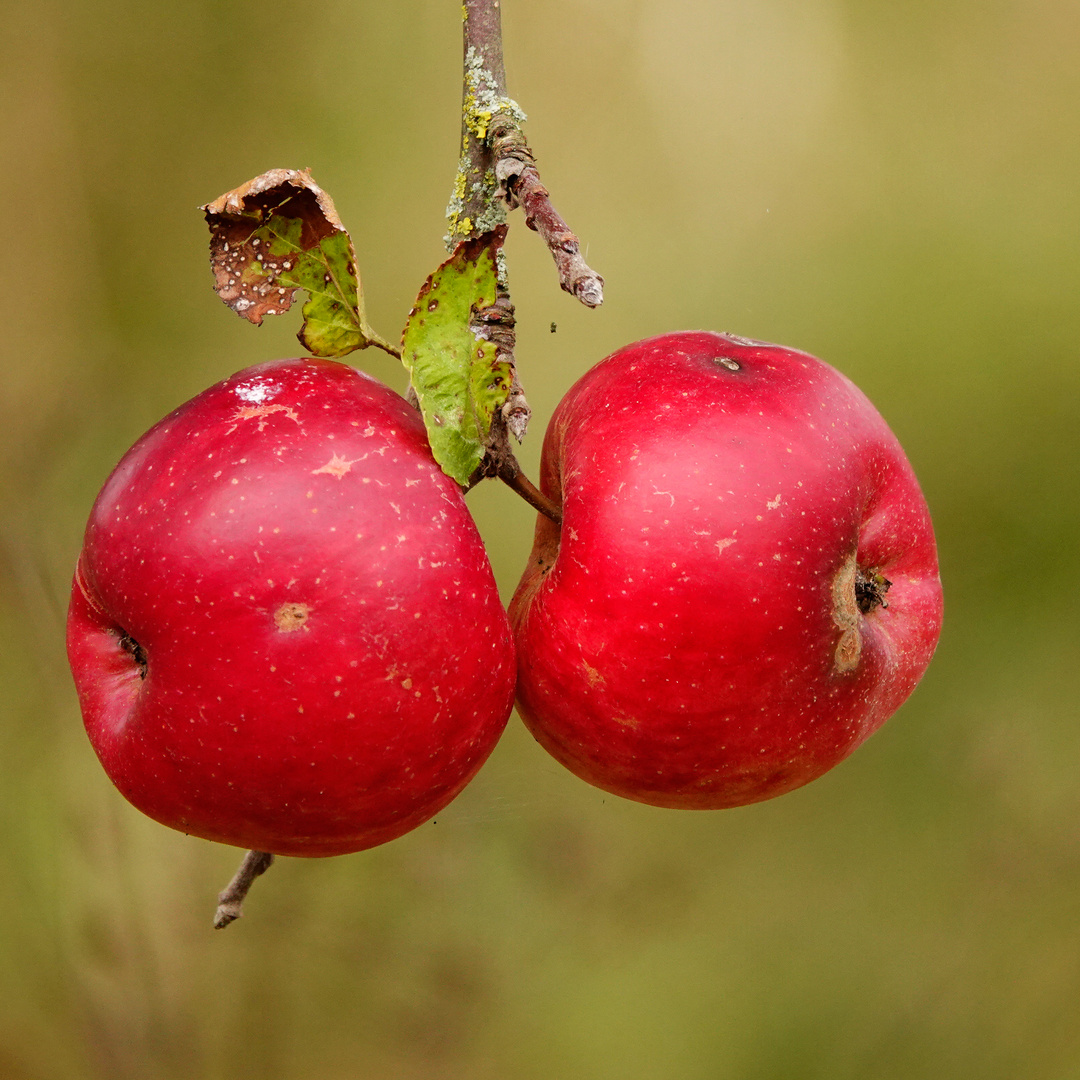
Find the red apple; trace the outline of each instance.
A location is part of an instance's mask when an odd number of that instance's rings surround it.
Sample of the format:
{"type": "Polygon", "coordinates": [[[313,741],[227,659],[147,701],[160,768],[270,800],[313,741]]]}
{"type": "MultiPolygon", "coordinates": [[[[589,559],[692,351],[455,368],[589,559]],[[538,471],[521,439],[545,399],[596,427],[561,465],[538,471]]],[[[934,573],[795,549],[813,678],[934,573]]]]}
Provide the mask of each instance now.
{"type": "Polygon", "coordinates": [[[540,517],[533,552],[510,609],[519,656],[518,708],[538,741],[577,775],[609,792],[663,807],[720,808],[767,799],[808,783],[845,758],[899,707],[924,673],[938,640],[943,603],[932,526],[920,488],[897,440],[867,398],[843,375],[806,353],[728,335],[698,332],[671,334],[630,345],[595,366],[570,390],[552,417],[543,448],[542,487],[563,506],[562,528],[540,517]]]}
{"type": "Polygon", "coordinates": [[[461,790],[493,749],[511,709],[514,678],[513,643],[483,546],[456,484],[434,464],[419,416],[398,394],[339,362],[298,358],[252,367],[210,388],[157,424],[123,457],[94,504],[76,574],[69,619],[69,655],[90,739],[112,781],[135,806],[166,825],[210,840],[286,855],[325,856],[360,850],[397,837],[431,817],[461,790]]]}

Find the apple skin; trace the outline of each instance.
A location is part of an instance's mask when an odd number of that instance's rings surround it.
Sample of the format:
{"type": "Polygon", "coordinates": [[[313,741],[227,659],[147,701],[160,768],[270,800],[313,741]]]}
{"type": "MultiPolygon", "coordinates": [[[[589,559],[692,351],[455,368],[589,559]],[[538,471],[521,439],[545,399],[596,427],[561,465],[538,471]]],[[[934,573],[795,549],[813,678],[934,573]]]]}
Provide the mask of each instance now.
{"type": "Polygon", "coordinates": [[[512,638],[485,551],[457,485],[434,464],[419,415],[388,387],[342,363],[296,358],[250,367],[200,394],[152,428],[119,463],[94,504],[75,578],[69,615],[68,652],[89,737],[110,778],[133,805],[163,824],[214,841],[285,855],[328,856],[360,850],[393,839],[427,820],[458,794],[491,752],[511,711],[515,676],[512,638]]]}
{"type": "Polygon", "coordinates": [[[510,608],[518,652],[518,709],[536,739],[575,774],[608,792],[661,807],[711,809],[762,801],[806,784],[837,764],[879,727],[911,693],[932,657],[940,632],[942,599],[932,522],[914,474],[896,438],[868,399],[843,375],[809,354],[729,335],[688,331],[631,344],[598,364],[571,388],[551,418],[542,453],[541,488],[564,507],[562,527],[540,516],[532,555],[510,608]]]}

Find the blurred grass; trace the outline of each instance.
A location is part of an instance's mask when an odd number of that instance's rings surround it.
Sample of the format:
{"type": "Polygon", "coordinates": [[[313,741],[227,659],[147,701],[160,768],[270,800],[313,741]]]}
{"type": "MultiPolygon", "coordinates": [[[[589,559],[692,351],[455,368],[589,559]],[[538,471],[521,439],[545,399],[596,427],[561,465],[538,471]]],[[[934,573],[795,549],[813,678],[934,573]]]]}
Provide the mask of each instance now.
{"type": "MultiPolygon", "coordinates": [[[[102,478],[137,435],[181,400],[246,364],[296,351],[293,320],[251,330],[212,297],[199,204],[271,166],[311,166],[355,236],[374,325],[392,338],[424,277],[441,257],[442,214],[456,162],[459,61],[457,8],[446,4],[193,2],[165,7],[132,0],[44,0],[30,8],[7,5],[0,47],[0,123],[7,246],[0,270],[5,352],[0,393],[0,1080],[569,1078],[907,1080],[1080,1079],[1080,751],[1077,594],[1080,214],[1080,69],[1074,61],[1080,11],[1070,0],[882,4],[840,0],[509,1],[504,12],[511,91],[526,108],[545,180],[609,284],[605,308],[587,313],[556,289],[548,256],[518,223],[509,241],[523,374],[537,418],[522,458],[534,474],[543,424],[566,387],[600,356],[637,337],[683,327],[726,329],[813,350],[859,381],[897,430],[919,472],[938,524],[948,608],[943,646],[922,686],[893,722],[835,773],[772,804],[692,816],[619,802],[573,780],[514,723],[476,782],[435,822],[380,850],[331,861],[283,860],[254,892],[245,921],[222,936],[208,930],[213,901],[239,854],[169,832],[138,816],[111,788],[86,745],[62,651],[63,608],[85,516],[102,478]]],[[[530,543],[531,514],[508,493],[489,485],[469,495],[504,594],[512,589],[530,543]]],[[[404,380],[387,357],[357,360],[400,389],[404,380]]]]}

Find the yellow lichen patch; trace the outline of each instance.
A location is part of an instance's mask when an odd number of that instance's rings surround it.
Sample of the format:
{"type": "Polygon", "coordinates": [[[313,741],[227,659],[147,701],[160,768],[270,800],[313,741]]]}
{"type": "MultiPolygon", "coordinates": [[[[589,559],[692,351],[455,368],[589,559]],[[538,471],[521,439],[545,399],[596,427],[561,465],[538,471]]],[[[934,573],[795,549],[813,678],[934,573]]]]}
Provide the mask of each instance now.
{"type": "Polygon", "coordinates": [[[274,620],[278,630],[283,633],[293,632],[305,628],[312,609],[306,604],[294,602],[287,602],[279,607],[274,614],[274,620]]]}
{"type": "Polygon", "coordinates": [[[855,553],[851,553],[834,577],[832,590],[833,602],[833,623],[840,631],[840,637],[836,648],[834,661],[836,670],[842,673],[850,672],[858,666],[861,654],[862,638],[860,627],[860,614],[857,603],[855,587],[857,567],[855,553]]]}

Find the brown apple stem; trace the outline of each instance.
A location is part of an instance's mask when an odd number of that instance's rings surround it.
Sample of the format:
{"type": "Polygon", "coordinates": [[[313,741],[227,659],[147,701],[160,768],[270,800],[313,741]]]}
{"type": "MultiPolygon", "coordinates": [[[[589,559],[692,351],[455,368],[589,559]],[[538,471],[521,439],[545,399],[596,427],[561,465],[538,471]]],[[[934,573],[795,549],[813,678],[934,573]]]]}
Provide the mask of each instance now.
{"type": "Polygon", "coordinates": [[[501,465],[497,474],[499,478],[539,512],[543,514],[556,524],[561,525],[562,519],[561,507],[541,492],[522,471],[515,460],[508,464],[501,465]]]}
{"type": "Polygon", "coordinates": [[[219,895],[214,921],[214,929],[223,929],[242,916],[242,904],[256,878],[265,872],[274,861],[274,854],[252,850],[247,852],[238,870],[227,886],[219,895]]]}
{"type": "Polygon", "coordinates": [[[579,240],[551,204],[549,192],[541,182],[534,157],[521,128],[526,114],[507,94],[499,0],[465,0],[463,7],[464,21],[463,151],[454,193],[447,209],[449,224],[447,246],[451,251],[461,240],[482,234],[505,220],[505,210],[523,206],[527,225],[544,239],[556,264],[562,288],[592,309],[603,302],[603,278],[589,267],[581,255],[579,240]]]}

